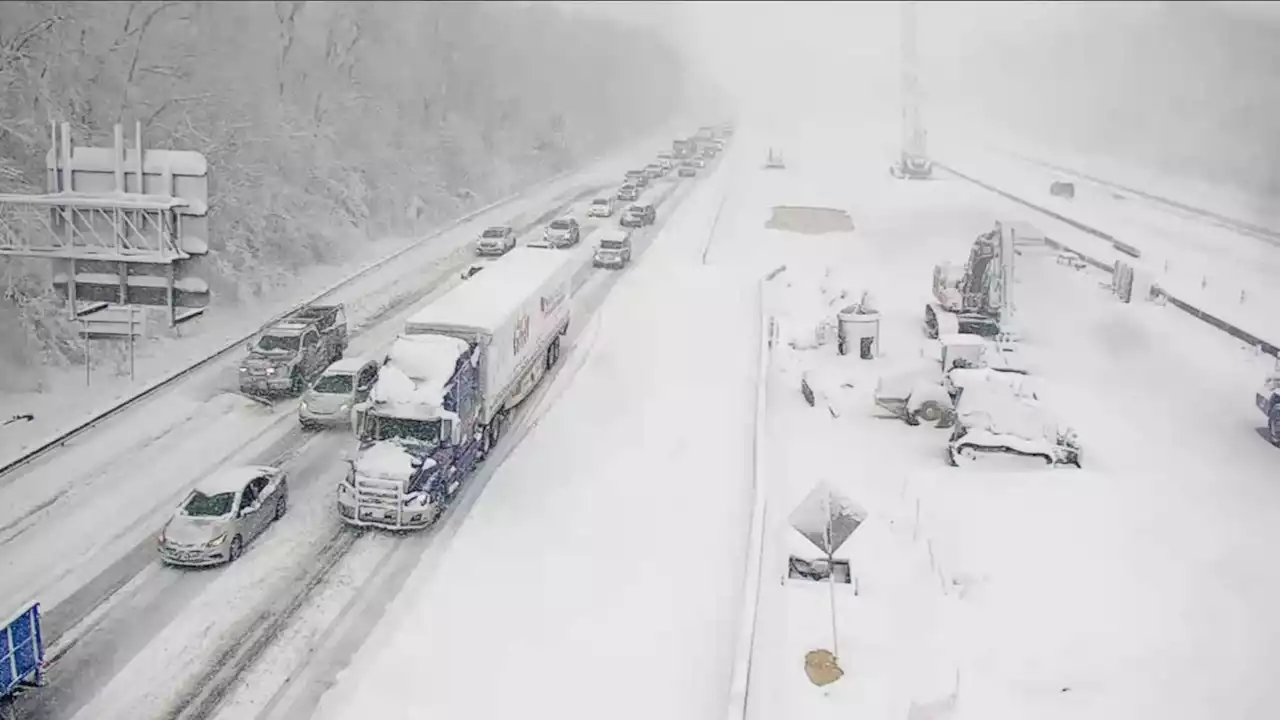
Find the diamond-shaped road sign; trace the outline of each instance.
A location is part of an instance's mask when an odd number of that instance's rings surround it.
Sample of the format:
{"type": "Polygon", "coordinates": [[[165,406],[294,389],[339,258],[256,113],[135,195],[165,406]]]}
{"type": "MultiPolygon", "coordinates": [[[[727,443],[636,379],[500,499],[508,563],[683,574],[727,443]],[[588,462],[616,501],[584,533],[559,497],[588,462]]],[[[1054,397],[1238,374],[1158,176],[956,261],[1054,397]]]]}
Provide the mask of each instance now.
{"type": "Polygon", "coordinates": [[[789,519],[791,526],[828,556],[840,548],[867,518],[867,512],[858,505],[832,488],[824,481],[820,481],[792,513],[789,519]]]}

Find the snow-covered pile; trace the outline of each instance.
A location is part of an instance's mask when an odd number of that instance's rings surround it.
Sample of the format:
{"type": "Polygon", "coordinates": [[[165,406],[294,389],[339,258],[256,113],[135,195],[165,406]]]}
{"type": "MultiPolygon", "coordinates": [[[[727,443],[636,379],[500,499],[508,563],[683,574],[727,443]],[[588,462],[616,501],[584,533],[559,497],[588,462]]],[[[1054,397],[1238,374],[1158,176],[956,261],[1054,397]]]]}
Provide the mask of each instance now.
{"type": "Polygon", "coordinates": [[[997,435],[1009,436],[1036,441],[1057,436],[1058,430],[1056,422],[1039,403],[1026,396],[1021,396],[1006,383],[988,378],[986,382],[973,382],[966,385],[956,411],[968,427],[997,435]]]}
{"type": "Polygon", "coordinates": [[[458,360],[468,349],[467,343],[457,338],[439,335],[402,335],[393,343],[388,355],[388,361],[381,369],[370,398],[376,403],[428,406],[440,406],[446,387],[455,370],[458,360]]]}

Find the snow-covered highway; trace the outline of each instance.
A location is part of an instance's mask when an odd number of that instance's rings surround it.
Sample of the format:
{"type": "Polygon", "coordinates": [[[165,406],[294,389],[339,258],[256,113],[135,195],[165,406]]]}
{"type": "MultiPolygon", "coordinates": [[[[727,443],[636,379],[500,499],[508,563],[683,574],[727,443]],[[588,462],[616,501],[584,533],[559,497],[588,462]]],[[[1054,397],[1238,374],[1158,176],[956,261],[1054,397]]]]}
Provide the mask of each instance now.
{"type": "Polygon", "coordinates": [[[753,275],[702,264],[701,256],[723,195],[736,185],[725,171],[746,172],[731,150],[719,175],[706,181],[671,218],[640,265],[623,278],[597,314],[598,334],[588,349],[570,384],[558,378],[549,391],[556,401],[497,472],[449,547],[422,564],[321,705],[316,718],[419,717],[425,713],[464,719],[553,712],[566,717],[703,718],[720,713],[727,684],[743,566],[750,474],[759,318],[753,275]]]}
{"type": "MultiPolygon", "coordinates": [[[[333,490],[345,469],[339,454],[353,443],[344,432],[309,433],[298,429],[294,402],[267,407],[234,394],[234,366],[225,363],[193,375],[139,409],[105,424],[91,436],[6,478],[0,492],[5,515],[2,597],[14,606],[30,597],[42,600],[52,657],[48,688],[19,699],[24,717],[94,717],[209,716],[244,671],[307,602],[348,578],[381,570],[399,538],[343,530],[332,508],[333,490]],[[155,550],[154,534],[190,485],[213,468],[230,464],[279,464],[291,473],[291,511],[231,568],[191,572],[160,566],[155,550]]],[[[583,224],[583,246],[575,250],[585,266],[575,285],[584,319],[620,274],[591,270],[588,236],[603,221],[586,217],[586,206],[597,192],[611,192],[623,172],[653,152],[649,142],[643,156],[632,151],[458,227],[344,291],[355,334],[348,355],[373,355],[393,338],[415,307],[460,280],[459,271],[472,261],[469,245],[484,226],[505,222],[527,231],[524,243],[551,217],[571,211],[583,224]]],[[[666,213],[691,183],[661,178],[644,195],[666,213]]],[[[639,251],[651,229],[636,235],[639,251]]]]}

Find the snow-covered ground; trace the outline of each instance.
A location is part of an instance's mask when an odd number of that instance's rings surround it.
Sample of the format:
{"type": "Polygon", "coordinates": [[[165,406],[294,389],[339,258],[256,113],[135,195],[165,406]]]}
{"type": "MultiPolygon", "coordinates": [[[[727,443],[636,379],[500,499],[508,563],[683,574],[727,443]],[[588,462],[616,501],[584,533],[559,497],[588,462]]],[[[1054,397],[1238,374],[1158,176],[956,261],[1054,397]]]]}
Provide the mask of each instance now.
{"type": "MultiPolygon", "coordinates": [[[[949,149],[943,159],[964,173],[1075,220],[1100,229],[1141,250],[1138,266],[1176,297],[1271,342],[1280,342],[1280,322],[1272,310],[1280,300],[1272,278],[1280,271],[1280,250],[1274,243],[1225,227],[1214,221],[1071,176],[1062,175],[1038,165],[1009,156],[978,150],[949,149]],[[1076,197],[1070,200],[1049,196],[1050,182],[1061,179],[1075,181],[1076,197]]],[[[1038,224],[1055,239],[1061,224],[1042,215],[1038,224]]],[[[1077,162],[1066,162],[1066,167],[1086,171],[1077,162]]],[[[1103,259],[1114,257],[1132,260],[1106,250],[1103,259]]],[[[1206,206],[1194,199],[1185,202],[1194,207],[1206,206]]],[[[1102,246],[1101,240],[1090,240],[1089,247],[1102,246]]],[[[1157,192],[1146,185],[1136,185],[1138,189],[1157,192]]]]}
{"type": "MultiPolygon", "coordinates": [[[[874,151],[859,153],[812,137],[788,153],[794,171],[758,180],[754,205],[742,194],[720,231],[734,238],[738,256],[757,266],[786,262],[788,269],[769,284],[768,305],[777,316],[779,341],[770,356],[763,486],[768,494],[764,565],[747,717],[1003,718],[1262,717],[1274,713],[1269,670],[1276,664],[1280,619],[1270,608],[1280,577],[1264,555],[1280,536],[1271,514],[1280,497],[1274,470],[1280,454],[1254,431],[1263,422],[1250,402],[1262,362],[1251,350],[1170,307],[1119,304],[1101,287],[1102,273],[1072,270],[1029,248],[1021,259],[1016,293],[1027,359],[1042,385],[1044,402],[1079,431],[1085,450],[1084,470],[946,466],[946,431],[872,417],[875,379],[918,360],[926,342],[919,331],[933,263],[963,258],[975,234],[1019,213],[1016,205],[953,178],[923,184],[888,181],[874,151]],[[850,560],[857,585],[836,585],[835,601],[842,679],[820,690],[804,676],[805,652],[833,648],[828,586],[785,578],[787,557],[819,555],[787,522],[791,511],[819,480],[868,509],[869,518],[837,556],[850,560]],[[813,339],[816,322],[844,304],[839,291],[871,291],[882,314],[881,356],[873,362],[838,357],[832,345],[797,351],[788,342],[813,339]],[[759,229],[780,197],[793,204],[834,205],[850,210],[858,231],[821,237],[759,229]],[[816,391],[816,408],[806,404],[799,389],[802,372],[816,391]],[[844,188],[844,202],[831,202],[830,187],[844,188]]],[[[1070,244],[1083,241],[1065,229],[1053,235],[1070,244]]],[[[729,263],[728,243],[716,255],[729,263]]]]}
{"type": "Polygon", "coordinates": [[[976,128],[970,124],[944,128],[939,134],[930,136],[930,147],[940,157],[949,157],[954,150],[968,153],[979,151],[989,155],[1020,156],[1048,162],[1190,205],[1266,227],[1276,227],[1280,220],[1275,207],[1274,199],[1261,190],[1218,184],[1195,176],[1195,169],[1189,167],[1181,173],[1144,167],[1137,163],[1097,152],[1087,152],[1050,144],[1003,126],[976,128]]]}
{"type": "MultiPolygon", "coordinates": [[[[68,450],[8,480],[0,492],[5,510],[3,596],[9,605],[34,596],[46,611],[46,637],[54,654],[49,687],[26,697],[31,717],[69,717],[78,711],[95,718],[154,716],[208,711],[209,688],[225,693],[238,679],[239,661],[270,647],[301,599],[316,600],[308,592],[333,599],[383,566],[397,545],[391,537],[353,533],[341,527],[332,508],[332,491],[343,470],[339,455],[351,442],[342,431],[309,434],[298,429],[292,401],[269,408],[227,393],[235,378],[224,370],[178,391],[153,408],[154,436],[126,423],[109,427],[91,442],[68,450]],[[152,538],[173,506],[196,479],[220,465],[279,462],[291,475],[291,512],[282,522],[248,548],[244,557],[230,568],[190,572],[160,566],[152,538]],[[198,424],[182,425],[182,415],[160,417],[160,412],[178,412],[170,406],[184,405],[198,424]],[[74,470],[85,466],[97,469],[87,476],[74,470]]],[[[350,304],[354,333],[349,355],[373,355],[386,346],[423,298],[461,281],[458,272],[471,260],[467,246],[483,225],[505,222],[518,226],[537,217],[561,214],[569,197],[549,195],[545,205],[516,216],[478,218],[475,225],[441,237],[460,250],[441,257],[398,265],[397,276],[384,275],[382,285],[350,304]]],[[[574,250],[585,265],[576,287],[584,299],[598,303],[613,274],[591,271],[586,247],[574,250]]],[[[663,178],[644,197],[668,209],[690,183],[663,178]]],[[[566,208],[582,221],[584,238],[603,221],[585,217],[589,194],[566,208]]],[[[536,225],[520,239],[524,244],[541,230],[536,225]]]]}
{"type": "Polygon", "coordinates": [[[500,718],[530,714],[568,717],[703,718],[721,713],[727,688],[744,559],[748,509],[759,318],[753,275],[701,263],[702,251],[729,181],[723,172],[693,191],[634,270],[622,279],[596,315],[597,335],[574,375],[557,378],[554,403],[494,476],[446,551],[420,566],[314,716],[323,718],[400,717],[500,718]]]}

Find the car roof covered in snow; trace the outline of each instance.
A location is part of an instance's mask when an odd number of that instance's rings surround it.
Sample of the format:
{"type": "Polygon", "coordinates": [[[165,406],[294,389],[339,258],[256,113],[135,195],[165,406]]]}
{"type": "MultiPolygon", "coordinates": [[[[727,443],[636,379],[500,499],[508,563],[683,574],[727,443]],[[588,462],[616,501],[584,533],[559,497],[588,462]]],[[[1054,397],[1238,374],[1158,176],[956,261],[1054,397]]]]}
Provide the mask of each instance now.
{"type": "Polygon", "coordinates": [[[369,362],[369,358],[359,357],[344,357],[333,363],[325,370],[326,374],[354,373],[359,371],[365,364],[369,362]]]}
{"type": "Polygon", "coordinates": [[[554,277],[562,275],[567,278],[569,265],[574,257],[573,253],[548,251],[529,247],[516,247],[488,266],[486,270],[454,288],[409,318],[405,325],[407,333],[421,332],[414,327],[430,328],[444,325],[465,328],[491,334],[511,318],[520,305],[554,277]]]}
{"type": "Polygon", "coordinates": [[[259,466],[249,465],[222,469],[203,478],[195,485],[195,490],[206,495],[213,495],[231,492],[238,492],[251,480],[262,475],[274,473],[277,469],[267,466],[259,466]]]}

